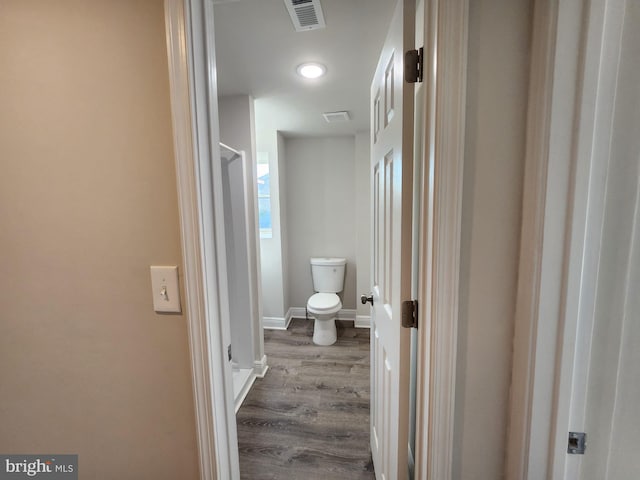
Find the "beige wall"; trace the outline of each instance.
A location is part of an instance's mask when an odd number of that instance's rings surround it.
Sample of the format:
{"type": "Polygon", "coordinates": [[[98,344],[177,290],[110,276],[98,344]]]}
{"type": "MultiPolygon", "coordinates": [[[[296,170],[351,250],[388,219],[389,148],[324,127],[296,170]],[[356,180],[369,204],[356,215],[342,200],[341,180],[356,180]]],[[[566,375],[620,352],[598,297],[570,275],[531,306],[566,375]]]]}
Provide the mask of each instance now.
{"type": "Polygon", "coordinates": [[[527,90],[528,86],[531,6],[530,0],[479,0],[470,2],[469,21],[468,79],[463,210],[460,324],[459,333],[456,396],[454,479],[495,480],[503,477],[509,404],[515,304],[520,236],[527,90]]]}
{"type": "Polygon", "coordinates": [[[160,315],[153,313],[148,265],[181,263],[162,1],[3,0],[0,6],[0,244],[2,263],[0,281],[0,451],[4,453],[78,453],[81,478],[190,479],[198,477],[195,427],[185,318],[180,315],[160,315]]]}

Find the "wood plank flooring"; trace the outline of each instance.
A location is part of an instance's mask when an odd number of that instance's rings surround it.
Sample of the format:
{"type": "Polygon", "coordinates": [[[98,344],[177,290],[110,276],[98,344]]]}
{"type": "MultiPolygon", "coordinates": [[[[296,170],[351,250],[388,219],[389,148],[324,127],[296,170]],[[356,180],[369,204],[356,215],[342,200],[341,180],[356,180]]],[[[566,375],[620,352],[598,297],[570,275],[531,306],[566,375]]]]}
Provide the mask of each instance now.
{"type": "Polygon", "coordinates": [[[312,343],[313,320],[293,319],[287,331],[265,330],[265,348],[269,369],[264,379],[257,379],[237,415],[241,478],[249,480],[296,479],[312,480],[375,479],[369,446],[369,329],[354,329],[351,322],[338,322],[338,342],[325,348],[312,343]]]}

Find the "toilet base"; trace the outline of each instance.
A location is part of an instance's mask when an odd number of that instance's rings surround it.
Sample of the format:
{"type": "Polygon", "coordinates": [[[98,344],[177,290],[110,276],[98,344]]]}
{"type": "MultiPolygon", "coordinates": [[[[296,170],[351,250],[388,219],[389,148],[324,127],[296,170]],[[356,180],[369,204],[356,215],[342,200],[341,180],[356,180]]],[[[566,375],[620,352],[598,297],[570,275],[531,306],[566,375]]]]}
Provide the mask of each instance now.
{"type": "Polygon", "coordinates": [[[314,326],[313,341],[316,345],[327,346],[334,344],[337,340],[337,331],[336,330],[335,317],[327,320],[323,319],[321,320],[316,318],[314,321],[314,326]]]}

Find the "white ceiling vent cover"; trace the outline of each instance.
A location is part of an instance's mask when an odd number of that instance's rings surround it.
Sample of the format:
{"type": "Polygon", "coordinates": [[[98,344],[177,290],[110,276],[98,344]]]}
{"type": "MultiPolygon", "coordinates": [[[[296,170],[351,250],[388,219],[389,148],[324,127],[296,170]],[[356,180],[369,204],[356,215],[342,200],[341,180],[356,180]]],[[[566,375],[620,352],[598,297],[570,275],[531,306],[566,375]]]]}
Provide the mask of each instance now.
{"type": "Polygon", "coordinates": [[[339,111],[337,112],[329,112],[323,113],[323,116],[328,123],[334,123],[350,121],[350,117],[348,111],[339,111]]]}
{"type": "Polygon", "coordinates": [[[297,32],[325,28],[325,22],[320,2],[320,0],[284,0],[285,4],[290,15],[295,28],[297,32]]]}

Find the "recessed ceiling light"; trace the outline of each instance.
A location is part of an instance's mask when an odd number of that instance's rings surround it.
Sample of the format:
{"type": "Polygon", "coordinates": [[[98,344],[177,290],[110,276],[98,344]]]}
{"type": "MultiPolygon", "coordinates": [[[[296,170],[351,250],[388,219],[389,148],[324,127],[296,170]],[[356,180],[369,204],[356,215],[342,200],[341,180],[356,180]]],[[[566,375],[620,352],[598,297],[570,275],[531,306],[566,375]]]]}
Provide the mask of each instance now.
{"type": "Polygon", "coordinates": [[[326,73],[326,68],[324,65],[317,63],[304,63],[306,64],[298,65],[297,70],[298,74],[306,78],[312,79],[320,77],[326,73]]]}

